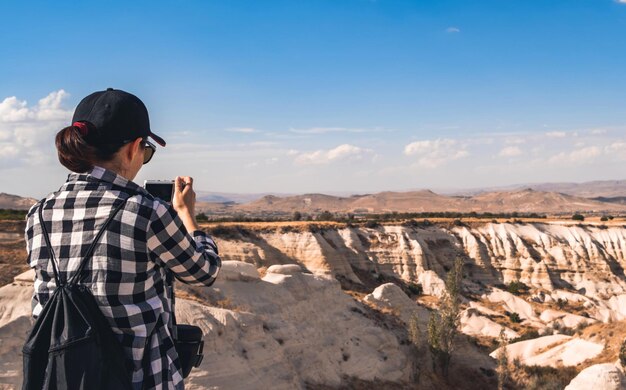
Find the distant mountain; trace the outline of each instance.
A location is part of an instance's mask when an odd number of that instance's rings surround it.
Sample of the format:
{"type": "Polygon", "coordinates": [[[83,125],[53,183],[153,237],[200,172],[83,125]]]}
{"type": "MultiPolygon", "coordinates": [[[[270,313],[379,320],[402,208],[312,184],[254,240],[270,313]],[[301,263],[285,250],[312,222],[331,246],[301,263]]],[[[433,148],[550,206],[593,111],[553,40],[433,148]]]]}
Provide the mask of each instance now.
{"type": "Polygon", "coordinates": [[[37,202],[37,200],[33,198],[27,198],[5,193],[0,193],[0,209],[11,209],[28,210],[31,206],[37,202]]]}
{"type": "Polygon", "coordinates": [[[308,194],[284,197],[268,195],[249,203],[232,205],[227,206],[213,203],[198,204],[198,208],[210,213],[279,214],[292,213],[296,211],[315,214],[327,210],[331,212],[373,213],[394,212],[487,212],[500,213],[507,212],[564,214],[578,212],[595,212],[626,213],[626,205],[612,202],[605,202],[554,192],[545,192],[528,189],[483,193],[473,196],[449,196],[437,194],[428,190],[401,192],[386,191],[374,194],[356,195],[343,197],[321,194],[308,194]]]}
{"type": "Polygon", "coordinates": [[[312,212],[328,210],[330,211],[343,210],[348,209],[353,198],[347,198],[330,195],[320,194],[306,194],[286,197],[280,197],[273,195],[267,195],[255,201],[235,207],[242,212],[256,212],[269,211],[288,212],[299,211],[312,212]]]}
{"type": "MultiPolygon", "coordinates": [[[[352,194],[348,192],[294,194],[274,193],[252,193],[246,194],[222,192],[197,191],[197,212],[213,213],[217,215],[291,213],[297,211],[315,214],[327,210],[333,212],[369,213],[398,212],[511,212],[561,214],[577,212],[606,212],[626,214],[626,180],[611,180],[580,183],[544,183],[493,188],[471,189],[446,193],[441,191],[438,193],[428,190],[396,191],[386,191],[370,194],[352,194]]],[[[37,200],[8,194],[0,193],[0,208],[28,209],[37,200]]]]}
{"type": "Polygon", "coordinates": [[[598,201],[603,202],[615,203],[617,204],[626,205],[626,196],[620,196],[616,197],[600,197],[594,198],[592,199],[598,201]]]}
{"type": "Polygon", "coordinates": [[[626,180],[606,180],[604,181],[594,181],[578,183],[543,183],[521,184],[499,187],[489,187],[459,190],[443,190],[442,193],[453,195],[464,195],[469,196],[487,192],[510,191],[522,190],[528,188],[536,191],[551,192],[556,192],[574,196],[589,198],[612,197],[626,196],[626,180]]]}
{"type": "Polygon", "coordinates": [[[619,205],[566,194],[557,192],[551,192],[539,191],[530,188],[517,191],[493,192],[485,193],[477,195],[470,199],[480,205],[480,209],[487,211],[493,211],[497,210],[508,211],[515,211],[528,213],[533,212],[556,213],[568,213],[580,211],[595,212],[601,212],[626,211],[626,206],[619,205]]]}
{"type": "Polygon", "coordinates": [[[199,190],[201,191],[196,191],[196,197],[197,201],[206,202],[226,203],[230,202],[239,203],[248,203],[259,199],[263,197],[268,195],[281,196],[290,196],[296,194],[282,193],[237,193],[217,192],[203,191],[199,190]]]}

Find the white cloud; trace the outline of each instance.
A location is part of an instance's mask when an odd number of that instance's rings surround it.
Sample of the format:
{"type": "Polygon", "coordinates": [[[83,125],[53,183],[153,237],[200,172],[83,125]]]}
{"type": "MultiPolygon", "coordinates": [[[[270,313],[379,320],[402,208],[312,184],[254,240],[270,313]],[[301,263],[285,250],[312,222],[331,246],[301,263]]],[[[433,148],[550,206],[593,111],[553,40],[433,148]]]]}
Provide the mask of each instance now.
{"type": "Polygon", "coordinates": [[[414,155],[418,157],[418,165],[429,168],[434,168],[451,161],[467,157],[469,154],[465,146],[460,144],[457,140],[449,139],[437,139],[435,140],[426,140],[413,142],[405,146],[404,151],[405,155],[410,156],[414,155]]]}
{"type": "Polygon", "coordinates": [[[393,130],[391,130],[378,127],[366,129],[367,128],[357,128],[335,127],[314,127],[310,128],[302,129],[290,128],[289,131],[291,132],[301,134],[315,134],[338,133],[361,133],[384,132],[388,132],[393,130]]]}
{"type": "Polygon", "coordinates": [[[498,156],[503,157],[514,157],[522,155],[522,151],[519,147],[515,146],[510,146],[508,147],[502,148],[498,154],[498,156]]]}
{"type": "MultiPolygon", "coordinates": [[[[605,129],[593,129],[589,132],[593,135],[603,135],[607,133],[607,130],[605,129]]],[[[623,1],[626,2],[626,0],[623,1]]]]}
{"type": "Polygon", "coordinates": [[[605,153],[610,156],[616,156],[620,158],[621,159],[626,159],[626,141],[618,140],[605,147],[605,153]]]}
{"type": "Polygon", "coordinates": [[[258,130],[254,128],[244,127],[234,127],[236,128],[231,128],[225,129],[230,132],[245,133],[254,133],[259,132],[258,130]]]}
{"type": "Polygon", "coordinates": [[[340,127],[312,127],[314,128],[302,129],[298,129],[292,128],[288,130],[295,133],[304,134],[319,134],[339,132],[346,132],[359,133],[365,131],[362,129],[352,129],[340,127]]]}
{"type": "Polygon", "coordinates": [[[63,109],[63,102],[69,95],[63,89],[53,92],[38,101],[37,105],[29,106],[27,102],[19,99],[14,96],[3,99],[0,103],[0,159],[5,167],[24,165],[37,165],[52,163],[56,158],[54,146],[54,135],[63,127],[69,124],[72,114],[71,110],[63,109]]]}
{"type": "Polygon", "coordinates": [[[310,152],[305,152],[289,151],[288,154],[296,156],[294,161],[298,164],[326,164],[339,161],[347,161],[360,160],[366,156],[373,153],[374,150],[362,148],[348,144],[342,144],[332,149],[326,150],[318,150],[310,152]]]}
{"type": "Polygon", "coordinates": [[[551,131],[553,132],[549,132],[545,133],[545,136],[549,138],[565,138],[567,135],[567,133],[563,131],[551,131]]]}
{"type": "Polygon", "coordinates": [[[272,141],[252,141],[254,142],[244,143],[238,143],[237,146],[247,148],[267,148],[279,145],[279,143],[272,141]]]}
{"type": "Polygon", "coordinates": [[[26,101],[20,101],[14,96],[5,98],[0,104],[0,123],[13,123],[39,121],[54,121],[65,120],[69,112],[61,108],[61,104],[64,99],[69,96],[64,90],[59,90],[51,93],[47,96],[39,100],[36,106],[29,108],[26,101]]]}
{"type": "Polygon", "coordinates": [[[583,163],[594,159],[602,154],[601,147],[593,146],[583,148],[574,150],[570,152],[562,152],[548,159],[548,163],[569,163],[574,164],[583,163]]]}
{"type": "Polygon", "coordinates": [[[0,104],[0,122],[17,122],[27,120],[33,113],[28,109],[26,101],[20,101],[14,96],[5,98],[0,104]]]}
{"type": "Polygon", "coordinates": [[[522,144],[526,143],[526,139],[519,137],[511,137],[505,139],[505,143],[513,145],[522,144]]]}
{"type": "MultiPolygon", "coordinates": [[[[624,151],[626,151],[626,141],[620,141],[622,140],[614,142],[606,148],[607,152],[624,151]]],[[[626,0],[623,1],[626,2],[626,0]]]]}
{"type": "Polygon", "coordinates": [[[452,27],[448,27],[446,30],[447,33],[459,33],[461,31],[458,27],[450,26],[452,27]]]}

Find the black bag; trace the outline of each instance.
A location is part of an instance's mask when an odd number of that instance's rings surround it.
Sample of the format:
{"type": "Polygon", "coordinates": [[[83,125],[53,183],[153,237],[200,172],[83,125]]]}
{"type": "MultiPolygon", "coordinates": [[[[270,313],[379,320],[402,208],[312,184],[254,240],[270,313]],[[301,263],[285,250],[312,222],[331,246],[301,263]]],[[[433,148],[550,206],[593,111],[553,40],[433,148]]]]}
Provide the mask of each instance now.
{"type": "Polygon", "coordinates": [[[183,378],[187,378],[193,367],[199,367],[203,359],[203,346],[204,344],[202,330],[198,327],[193,325],[183,324],[175,325],[175,332],[174,343],[181,363],[183,378]]]}
{"type": "Polygon", "coordinates": [[[173,338],[174,344],[180,360],[183,378],[187,378],[193,367],[199,367],[203,359],[203,349],[204,343],[202,330],[197,326],[186,324],[177,324],[175,313],[175,298],[174,279],[169,273],[165,280],[170,292],[172,299],[173,338]]]}
{"type": "Polygon", "coordinates": [[[100,231],[82,259],[76,274],[65,283],[61,281],[55,262],[55,258],[42,215],[44,199],[39,206],[39,218],[57,286],[49,300],[45,304],[23,348],[23,390],[58,389],[127,389],[132,390],[131,375],[132,363],[125,355],[123,348],[111,329],[109,323],[102,313],[92,293],[85,287],[78,284],[85,265],[94,250],[96,244],[113,218],[124,205],[126,200],[117,206],[100,231]]]}

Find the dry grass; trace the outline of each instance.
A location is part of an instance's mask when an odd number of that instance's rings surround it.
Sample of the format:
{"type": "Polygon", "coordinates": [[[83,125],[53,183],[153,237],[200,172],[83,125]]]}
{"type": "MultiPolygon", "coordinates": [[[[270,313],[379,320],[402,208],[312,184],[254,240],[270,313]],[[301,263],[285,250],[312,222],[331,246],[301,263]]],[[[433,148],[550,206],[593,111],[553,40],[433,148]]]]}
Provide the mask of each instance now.
{"type": "Polygon", "coordinates": [[[218,226],[230,227],[241,226],[252,231],[257,231],[276,230],[287,227],[293,228],[297,229],[295,231],[303,232],[308,231],[311,224],[330,229],[347,227],[345,223],[329,221],[273,221],[271,222],[207,222],[199,223],[200,227],[204,229],[212,229],[218,226]]]}
{"type": "MultiPolygon", "coordinates": [[[[210,230],[218,226],[229,227],[240,226],[255,232],[260,231],[288,229],[295,232],[303,232],[310,231],[310,226],[317,226],[324,229],[330,229],[345,228],[349,225],[345,222],[327,221],[269,221],[265,222],[205,222],[199,223],[201,228],[210,230]]],[[[411,220],[421,222],[427,221],[442,227],[448,227],[458,219],[471,226],[479,226],[495,221],[499,223],[514,223],[513,219],[497,218],[493,219],[479,218],[471,218],[420,218],[392,221],[379,221],[380,225],[398,225],[411,220]]],[[[564,225],[577,225],[582,223],[578,221],[573,221],[569,218],[557,217],[550,217],[546,218],[517,218],[514,220],[526,223],[556,223],[564,225]]],[[[601,222],[599,217],[591,217],[583,221],[582,225],[588,225],[623,226],[626,222],[625,218],[616,218],[611,221],[601,222]]],[[[363,227],[365,222],[363,221],[353,221],[352,224],[363,227]]]]}
{"type": "MultiPolygon", "coordinates": [[[[14,277],[28,270],[29,266],[27,262],[27,256],[24,238],[4,242],[0,242],[0,286],[5,285],[12,282],[14,277]]],[[[8,228],[8,232],[15,233],[15,232],[8,228]]],[[[6,222],[2,225],[6,227],[6,222]]],[[[20,223],[15,223],[15,225],[20,225],[20,223]]]]}
{"type": "Polygon", "coordinates": [[[597,342],[604,343],[605,347],[603,351],[596,357],[585,362],[583,368],[594,364],[607,363],[613,363],[618,359],[619,351],[622,343],[626,337],[626,321],[617,321],[619,322],[605,323],[597,323],[587,326],[581,333],[580,337],[597,342]]]}
{"type": "Polygon", "coordinates": [[[577,367],[562,367],[556,368],[552,367],[532,366],[523,366],[517,367],[513,364],[509,366],[511,374],[511,379],[506,388],[533,390],[560,390],[567,386],[578,373],[577,367]]]}

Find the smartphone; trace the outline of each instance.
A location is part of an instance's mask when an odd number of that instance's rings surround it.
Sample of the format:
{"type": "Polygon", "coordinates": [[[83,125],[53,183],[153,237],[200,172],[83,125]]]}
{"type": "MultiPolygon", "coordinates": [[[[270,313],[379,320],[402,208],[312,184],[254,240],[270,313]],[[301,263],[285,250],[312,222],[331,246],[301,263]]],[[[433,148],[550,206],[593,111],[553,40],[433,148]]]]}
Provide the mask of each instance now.
{"type": "Polygon", "coordinates": [[[145,180],[144,183],[144,188],[152,195],[168,203],[171,203],[174,189],[174,180],[145,180]]]}

